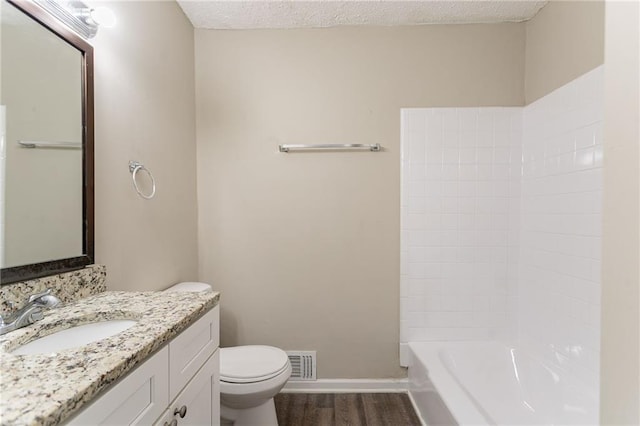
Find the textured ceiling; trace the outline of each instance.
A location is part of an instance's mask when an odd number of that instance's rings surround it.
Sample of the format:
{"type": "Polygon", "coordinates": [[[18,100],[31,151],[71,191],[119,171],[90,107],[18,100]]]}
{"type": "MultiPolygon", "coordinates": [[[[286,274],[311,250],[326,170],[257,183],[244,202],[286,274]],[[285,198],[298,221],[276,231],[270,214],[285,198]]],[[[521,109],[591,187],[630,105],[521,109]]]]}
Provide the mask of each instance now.
{"type": "Polygon", "coordinates": [[[242,1],[234,0],[218,1],[196,0],[177,0],[195,28],[218,29],[298,28],[308,28],[329,27],[345,25],[375,25],[384,26],[429,24],[517,22],[531,19],[548,1],[521,0],[517,1],[495,0],[438,1],[434,0],[408,1],[303,1],[299,0],[277,1],[270,0],[258,1],[242,1]]]}

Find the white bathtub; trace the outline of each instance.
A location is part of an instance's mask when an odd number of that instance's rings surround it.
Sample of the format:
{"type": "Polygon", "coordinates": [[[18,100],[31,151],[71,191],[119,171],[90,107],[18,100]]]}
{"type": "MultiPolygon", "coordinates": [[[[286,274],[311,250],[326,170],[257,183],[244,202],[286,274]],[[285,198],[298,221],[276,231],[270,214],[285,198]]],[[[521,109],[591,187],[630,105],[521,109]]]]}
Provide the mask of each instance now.
{"type": "Polygon", "coordinates": [[[520,349],[497,342],[429,342],[425,343],[409,343],[410,354],[409,379],[410,392],[422,416],[429,426],[441,424],[479,425],[585,425],[598,423],[598,391],[581,385],[559,370],[524,353],[520,349]]]}

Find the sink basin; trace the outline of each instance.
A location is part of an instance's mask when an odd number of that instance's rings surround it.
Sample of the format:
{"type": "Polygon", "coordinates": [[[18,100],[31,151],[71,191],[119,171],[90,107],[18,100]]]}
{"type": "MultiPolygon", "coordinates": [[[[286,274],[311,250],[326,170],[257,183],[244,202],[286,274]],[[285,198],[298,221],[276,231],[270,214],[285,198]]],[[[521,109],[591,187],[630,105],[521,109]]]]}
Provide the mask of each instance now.
{"type": "Polygon", "coordinates": [[[135,325],[137,321],[133,320],[112,320],[91,323],[77,326],[54,333],[40,338],[23,345],[10,352],[16,355],[25,355],[44,354],[61,351],[67,349],[80,347],[115,335],[126,330],[135,325]]]}

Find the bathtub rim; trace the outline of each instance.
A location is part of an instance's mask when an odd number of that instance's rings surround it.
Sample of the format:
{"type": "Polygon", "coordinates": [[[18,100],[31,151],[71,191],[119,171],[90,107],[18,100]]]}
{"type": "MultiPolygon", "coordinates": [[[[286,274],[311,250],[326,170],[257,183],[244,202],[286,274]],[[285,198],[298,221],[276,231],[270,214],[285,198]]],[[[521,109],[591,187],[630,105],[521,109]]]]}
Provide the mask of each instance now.
{"type": "Polygon", "coordinates": [[[488,343],[484,341],[472,341],[458,342],[435,341],[431,342],[409,342],[409,393],[411,394],[416,384],[412,382],[411,368],[420,368],[431,382],[454,418],[461,425],[494,425],[495,423],[491,418],[484,414],[477,404],[467,393],[449,371],[440,358],[439,350],[454,343],[464,343],[468,344],[479,343],[488,343]],[[421,355],[416,355],[417,350],[421,355]]]}

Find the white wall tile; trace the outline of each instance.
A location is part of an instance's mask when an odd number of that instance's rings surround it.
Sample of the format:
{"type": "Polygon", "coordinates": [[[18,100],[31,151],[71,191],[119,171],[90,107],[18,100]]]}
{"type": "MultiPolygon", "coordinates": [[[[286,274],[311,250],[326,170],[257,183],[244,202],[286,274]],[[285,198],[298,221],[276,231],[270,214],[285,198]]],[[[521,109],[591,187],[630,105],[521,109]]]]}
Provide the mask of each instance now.
{"type": "MultiPolygon", "coordinates": [[[[519,204],[510,205],[509,199],[516,186],[519,195],[520,166],[514,179],[511,175],[510,163],[514,157],[519,164],[522,150],[519,133],[512,134],[512,128],[521,129],[521,108],[437,108],[415,110],[412,114],[402,113],[403,145],[408,142],[402,167],[410,169],[407,182],[403,181],[403,192],[410,192],[402,216],[402,237],[407,239],[402,256],[408,258],[409,284],[402,285],[403,297],[418,299],[410,307],[423,306],[423,322],[418,326],[415,321],[403,321],[404,335],[416,339],[437,339],[489,338],[493,336],[508,336],[515,319],[515,312],[509,308],[505,290],[508,273],[508,255],[510,208],[519,213],[519,204]],[[422,156],[424,151],[428,165],[425,169],[416,169],[421,160],[411,160],[412,155],[422,156]],[[422,141],[423,147],[415,147],[418,140],[422,141]],[[403,120],[415,120],[408,126],[403,120]],[[472,312],[482,312],[481,316],[474,316],[472,312]],[[438,181],[438,186],[428,185],[438,181]],[[499,140],[495,136],[496,125],[499,140]]],[[[517,234],[519,229],[513,228],[510,234],[517,234]]]]}
{"type": "Polygon", "coordinates": [[[563,361],[563,367],[577,374],[597,388],[599,367],[598,363],[600,276],[601,212],[602,120],[601,110],[598,105],[602,103],[602,68],[598,68],[526,107],[523,116],[523,148],[524,174],[521,189],[522,202],[519,267],[518,308],[520,340],[553,362],[563,361]],[[534,166],[544,157],[544,167],[540,171],[534,166]]]}

